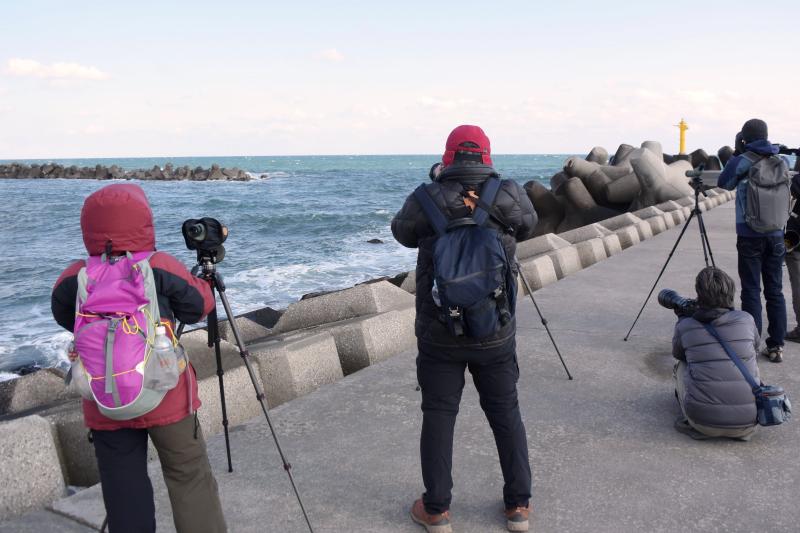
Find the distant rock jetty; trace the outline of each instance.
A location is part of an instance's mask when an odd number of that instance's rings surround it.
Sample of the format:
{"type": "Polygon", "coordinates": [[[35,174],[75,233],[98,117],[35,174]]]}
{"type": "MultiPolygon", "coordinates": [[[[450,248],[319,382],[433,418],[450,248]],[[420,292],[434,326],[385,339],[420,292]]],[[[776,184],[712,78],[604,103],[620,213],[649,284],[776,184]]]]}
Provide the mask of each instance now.
{"type": "Polygon", "coordinates": [[[53,163],[28,165],[16,163],[0,165],[0,179],[94,179],[98,180],[131,179],[153,181],[247,181],[251,179],[251,174],[237,168],[221,168],[215,164],[208,169],[197,167],[192,170],[189,166],[175,167],[168,162],[163,168],[156,166],[150,169],[125,170],[116,165],[107,166],[99,165],[92,167],[65,166],[53,163]]]}
{"type": "Polygon", "coordinates": [[[562,233],[584,226],[684,198],[694,193],[685,172],[702,165],[707,170],[720,170],[730,157],[733,151],[730,147],[722,147],[716,156],[710,156],[703,150],[697,150],[687,155],[669,155],[663,153],[661,143],[654,141],[644,141],[639,149],[626,144],[621,145],[611,159],[607,150],[602,147],[594,147],[585,158],[573,157],[566,160],[563,169],[551,178],[549,189],[538,181],[534,180],[525,184],[525,189],[539,216],[539,222],[536,228],[535,236],[551,233],[562,233]]]}

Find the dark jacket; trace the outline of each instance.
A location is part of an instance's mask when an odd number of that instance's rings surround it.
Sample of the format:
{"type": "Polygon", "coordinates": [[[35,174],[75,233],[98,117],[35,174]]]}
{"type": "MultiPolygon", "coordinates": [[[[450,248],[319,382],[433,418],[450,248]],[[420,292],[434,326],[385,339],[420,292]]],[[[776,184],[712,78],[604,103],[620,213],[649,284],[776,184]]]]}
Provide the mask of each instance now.
{"type": "MultiPolygon", "coordinates": [[[[736,190],[736,231],[738,236],[749,237],[782,236],[782,230],[778,230],[768,233],[760,233],[755,231],[748,226],[745,220],[747,193],[747,178],[752,165],[751,161],[742,155],[731,157],[718,178],[718,186],[728,190],[736,190]]],[[[745,145],[746,151],[765,156],[777,155],[779,151],[778,146],[772,144],[767,140],[759,140],[745,145]]]]}
{"type": "MultiPolygon", "coordinates": [[[[103,188],[88,197],[82,210],[81,221],[85,246],[89,255],[100,255],[108,245],[114,255],[129,251],[134,252],[155,250],[155,236],[150,208],[143,191],[137,185],[119,184],[103,188]]],[[[148,259],[153,272],[161,319],[169,322],[174,327],[176,319],[186,323],[197,323],[214,307],[214,301],[208,284],[190,274],[181,262],[164,252],[156,252],[148,259]]],[[[130,420],[118,421],[103,416],[93,401],[83,400],[84,421],[88,428],[99,430],[114,430],[122,428],[143,428],[167,425],[178,421],[189,415],[188,388],[192,387],[193,409],[199,408],[196,377],[190,364],[187,371],[183,372],[177,386],[166,394],[158,407],[146,414],[130,420]]],[[[69,266],[56,281],[51,298],[51,309],[56,322],[68,331],[73,331],[75,321],[78,274],[86,262],[80,259],[69,266]]]]}
{"type": "Polygon", "coordinates": [[[756,409],[754,396],[750,386],[718,341],[705,328],[703,323],[709,323],[715,328],[719,335],[740,358],[755,380],[759,381],[759,372],[756,362],[759,341],[759,337],[752,315],[740,310],[718,309],[700,309],[693,317],[681,318],[676,325],[673,340],[673,357],[687,363],[682,377],[686,386],[685,398],[681,399],[688,418],[700,425],[723,428],[735,428],[751,426],[756,423],[756,409]]]}
{"type": "MultiPolygon", "coordinates": [[[[482,350],[499,348],[504,349],[514,341],[515,325],[514,319],[491,338],[478,340],[451,335],[444,322],[440,320],[440,313],[433,300],[431,293],[433,282],[433,266],[432,253],[436,234],[412,192],[393,220],[391,226],[394,237],[404,246],[419,249],[416,271],[416,315],[415,329],[418,343],[432,349],[441,348],[475,349],[482,350]]],[[[470,216],[470,212],[463,200],[462,193],[465,189],[475,190],[479,195],[483,183],[491,176],[499,177],[491,167],[478,164],[455,164],[448,167],[441,173],[436,181],[425,186],[434,201],[449,220],[470,216]]],[[[503,180],[494,205],[494,214],[513,230],[513,234],[502,232],[502,241],[509,258],[514,257],[517,242],[532,237],[538,217],[523,188],[514,180],[503,180]]],[[[501,225],[490,219],[488,226],[501,230],[501,225]]]]}

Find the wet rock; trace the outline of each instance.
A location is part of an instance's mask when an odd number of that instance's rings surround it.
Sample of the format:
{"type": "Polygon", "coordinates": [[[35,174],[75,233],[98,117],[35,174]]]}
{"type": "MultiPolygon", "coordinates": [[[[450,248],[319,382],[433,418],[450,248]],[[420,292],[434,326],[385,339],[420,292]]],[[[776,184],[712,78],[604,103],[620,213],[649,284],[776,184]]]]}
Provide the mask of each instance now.
{"type": "Polygon", "coordinates": [[[374,244],[382,244],[385,242],[380,239],[376,238],[375,238],[368,240],[367,243],[374,244]]]}

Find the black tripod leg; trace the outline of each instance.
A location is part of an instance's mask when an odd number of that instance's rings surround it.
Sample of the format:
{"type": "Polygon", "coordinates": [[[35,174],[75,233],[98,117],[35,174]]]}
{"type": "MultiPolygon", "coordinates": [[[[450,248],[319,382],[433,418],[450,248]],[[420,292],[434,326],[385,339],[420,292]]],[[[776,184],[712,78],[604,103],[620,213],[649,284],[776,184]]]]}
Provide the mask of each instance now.
{"type": "Polygon", "coordinates": [[[698,221],[700,229],[702,245],[703,245],[704,257],[706,266],[709,266],[709,256],[710,258],[711,266],[716,266],[714,261],[713,254],[703,218],[702,213],[698,212],[698,221]]]}
{"type": "Polygon", "coordinates": [[[313,533],[313,529],[292,474],[292,466],[287,460],[284,454],[270,417],[268,411],[265,401],[265,394],[257,378],[249,359],[249,353],[246,349],[241,337],[228,301],[225,292],[225,286],[216,274],[214,275],[213,281],[221,300],[241,356],[247,370],[253,386],[256,392],[256,397],[260,404],[280,457],[283,464],[283,467],[287,474],[309,531],[313,533]]]}
{"type": "Polygon", "coordinates": [[[550,339],[565,371],[570,381],[573,377],[567,367],[553,336],[550,331],[547,320],[543,316],[534,298],[532,290],[518,260],[515,258],[516,267],[527,290],[531,300],[550,339]]]}
{"type": "Polygon", "coordinates": [[[632,331],[639,319],[645,307],[667,267],[675,251],[687,229],[692,219],[696,215],[693,210],[689,217],[686,221],[682,229],[680,234],[670,252],[667,259],[658,275],[634,321],[623,340],[627,341],[632,331]]]}
{"type": "MultiPolygon", "coordinates": [[[[217,370],[217,374],[219,382],[221,409],[222,413],[222,423],[224,432],[228,465],[228,472],[232,472],[232,461],[230,449],[230,443],[227,413],[223,377],[224,373],[222,365],[218,319],[216,308],[215,306],[208,316],[207,322],[208,324],[208,347],[214,346],[217,370]]],[[[212,296],[214,290],[212,285],[212,296]]]]}

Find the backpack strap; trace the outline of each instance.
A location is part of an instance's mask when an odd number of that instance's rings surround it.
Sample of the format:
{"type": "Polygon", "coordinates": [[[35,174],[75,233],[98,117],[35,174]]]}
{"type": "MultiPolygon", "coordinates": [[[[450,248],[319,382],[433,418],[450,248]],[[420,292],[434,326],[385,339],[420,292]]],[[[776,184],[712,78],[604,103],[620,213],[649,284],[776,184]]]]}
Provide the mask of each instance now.
{"type": "Polygon", "coordinates": [[[413,194],[420,204],[429,222],[435,231],[438,237],[445,234],[447,228],[448,222],[445,216],[439,208],[434,202],[424,183],[415,189],[413,194]]]}
{"type": "Polygon", "coordinates": [[[484,225],[490,217],[490,213],[495,201],[501,185],[501,181],[496,177],[492,175],[484,184],[482,188],[480,197],[475,210],[472,215],[473,220],[480,226],[484,225]]]}
{"type": "Polygon", "coordinates": [[[731,360],[732,360],[744,377],[754,391],[762,385],[757,383],[736,353],[731,349],[727,343],[722,340],[715,328],[707,323],[703,323],[705,328],[722,346],[731,360]]]}

